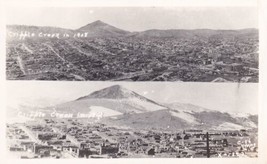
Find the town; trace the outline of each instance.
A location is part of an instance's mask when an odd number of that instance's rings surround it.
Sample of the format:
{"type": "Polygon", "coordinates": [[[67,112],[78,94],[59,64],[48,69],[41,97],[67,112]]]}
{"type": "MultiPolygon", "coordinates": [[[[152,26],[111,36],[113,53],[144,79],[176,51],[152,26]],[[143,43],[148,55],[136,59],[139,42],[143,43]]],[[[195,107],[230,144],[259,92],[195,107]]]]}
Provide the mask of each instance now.
{"type": "Polygon", "coordinates": [[[257,157],[258,150],[257,133],[257,129],[246,129],[222,131],[191,129],[178,129],[175,131],[139,130],[108,126],[98,121],[88,121],[88,119],[57,119],[45,118],[32,121],[28,121],[24,123],[8,123],[6,126],[7,148],[9,153],[12,157],[28,159],[33,158],[228,158],[257,157]]]}
{"type": "Polygon", "coordinates": [[[157,38],[120,37],[98,38],[82,38],[75,37],[41,39],[27,39],[23,41],[11,41],[7,42],[7,56],[6,61],[7,65],[6,72],[8,80],[70,80],[113,81],[186,81],[209,82],[258,82],[258,39],[257,35],[233,36],[216,35],[211,37],[200,37],[196,36],[191,38],[157,38]]]}

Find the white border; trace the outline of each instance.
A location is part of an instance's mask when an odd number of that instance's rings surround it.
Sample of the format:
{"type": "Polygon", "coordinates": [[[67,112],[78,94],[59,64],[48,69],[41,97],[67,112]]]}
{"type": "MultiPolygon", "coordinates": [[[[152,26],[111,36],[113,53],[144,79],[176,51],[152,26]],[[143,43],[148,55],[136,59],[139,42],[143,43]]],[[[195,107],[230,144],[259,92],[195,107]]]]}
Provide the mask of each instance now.
{"type": "Polygon", "coordinates": [[[133,0],[80,0],[5,0],[6,4],[14,6],[14,5],[33,6],[66,6],[72,7],[75,6],[102,6],[100,7],[109,6],[117,6],[115,7],[124,6],[132,7],[137,6],[135,7],[145,6],[193,6],[200,6],[204,7],[209,6],[223,6],[228,7],[232,6],[234,7],[238,6],[242,7],[248,6],[252,7],[252,6],[256,7],[258,4],[258,0],[133,0]]]}
{"type": "Polygon", "coordinates": [[[266,29],[267,25],[267,10],[266,0],[178,0],[106,0],[11,0],[1,1],[0,6],[0,55],[0,115],[0,138],[0,159],[1,163],[19,163],[23,164],[34,163],[46,163],[50,162],[67,163],[79,162],[80,163],[110,163],[114,164],[127,162],[132,164],[144,162],[145,163],[151,162],[156,163],[185,163],[192,162],[212,164],[217,163],[233,163],[237,164],[260,163],[267,164],[267,143],[266,139],[267,135],[267,131],[266,127],[267,123],[267,103],[265,103],[267,95],[267,90],[266,86],[267,82],[265,74],[266,74],[267,61],[266,57],[267,53],[267,33],[266,29]],[[174,6],[209,7],[243,7],[250,6],[259,8],[259,19],[260,41],[260,71],[259,102],[260,106],[259,113],[259,153],[259,158],[239,159],[197,159],[109,159],[105,160],[99,159],[72,159],[68,160],[62,159],[56,161],[52,159],[46,160],[47,159],[37,160],[20,160],[6,159],[5,156],[5,141],[5,86],[6,81],[5,80],[5,10],[7,6],[32,6],[32,7],[36,6],[73,7],[93,7],[100,6],[102,7],[107,6],[111,7],[114,6],[121,7],[126,6],[130,7],[151,6],[174,6]]]}

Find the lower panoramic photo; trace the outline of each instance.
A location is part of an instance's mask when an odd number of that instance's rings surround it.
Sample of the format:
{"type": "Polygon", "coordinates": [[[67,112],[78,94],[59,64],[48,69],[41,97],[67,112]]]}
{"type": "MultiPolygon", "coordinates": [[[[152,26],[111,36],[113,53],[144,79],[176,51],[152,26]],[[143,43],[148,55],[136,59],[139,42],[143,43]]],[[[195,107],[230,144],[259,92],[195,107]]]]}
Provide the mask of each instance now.
{"type": "Polygon", "coordinates": [[[6,132],[6,146],[9,158],[22,158],[26,159],[39,158],[246,158],[253,158],[258,157],[258,84],[210,83],[158,83],[102,82],[63,82],[59,83],[51,82],[17,82],[9,81],[7,85],[6,132]]]}

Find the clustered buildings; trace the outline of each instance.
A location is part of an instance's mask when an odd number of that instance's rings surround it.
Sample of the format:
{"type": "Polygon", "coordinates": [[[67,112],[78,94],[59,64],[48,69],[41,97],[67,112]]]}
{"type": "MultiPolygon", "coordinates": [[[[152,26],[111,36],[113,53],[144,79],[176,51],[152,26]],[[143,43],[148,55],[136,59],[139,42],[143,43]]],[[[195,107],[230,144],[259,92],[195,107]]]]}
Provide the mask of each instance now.
{"type": "MultiPolygon", "coordinates": [[[[38,121],[23,123],[8,124],[7,129],[8,149],[10,153],[17,154],[21,158],[136,158],[149,158],[153,157],[162,158],[200,158],[207,157],[207,134],[202,130],[186,130],[174,132],[145,131],[126,129],[122,129],[115,127],[109,127],[100,123],[89,123],[85,121],[69,119],[44,119],[42,122],[38,121]]],[[[243,129],[239,131],[210,131],[208,135],[209,139],[209,157],[257,157],[257,132],[243,129]]]]}
{"type": "Polygon", "coordinates": [[[20,43],[14,42],[7,42],[7,77],[10,79],[31,79],[64,80],[121,80],[144,81],[212,81],[218,78],[222,78],[227,81],[238,82],[258,82],[258,38],[249,36],[241,38],[217,36],[212,38],[201,38],[197,37],[193,38],[136,38],[126,37],[73,39],[74,38],[59,39],[55,38],[48,40],[39,40],[29,39],[20,43]]]}

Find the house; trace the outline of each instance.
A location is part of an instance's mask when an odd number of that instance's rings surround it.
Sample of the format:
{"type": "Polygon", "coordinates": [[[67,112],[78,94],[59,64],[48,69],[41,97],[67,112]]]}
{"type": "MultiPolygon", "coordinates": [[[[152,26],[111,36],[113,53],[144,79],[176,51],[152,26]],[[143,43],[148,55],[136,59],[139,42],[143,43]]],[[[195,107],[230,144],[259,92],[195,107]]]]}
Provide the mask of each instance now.
{"type": "Polygon", "coordinates": [[[78,157],[81,158],[89,158],[90,155],[95,154],[97,154],[91,151],[89,150],[91,149],[79,149],[79,153],[78,157]]]}
{"type": "Polygon", "coordinates": [[[23,151],[25,150],[21,147],[15,146],[10,146],[9,149],[9,151],[23,151]]]}
{"type": "Polygon", "coordinates": [[[155,149],[153,148],[149,148],[148,150],[147,148],[146,154],[149,155],[155,155],[155,149]]]}
{"type": "Polygon", "coordinates": [[[49,157],[50,155],[50,151],[45,149],[41,149],[38,153],[39,153],[41,157],[49,157]]]}
{"type": "Polygon", "coordinates": [[[102,144],[100,147],[100,155],[107,154],[114,154],[119,152],[119,144],[113,145],[108,145],[102,144]]]}
{"type": "Polygon", "coordinates": [[[33,152],[36,154],[38,154],[42,151],[43,152],[46,150],[50,151],[51,150],[54,148],[51,146],[44,145],[40,145],[34,144],[33,148],[33,152]]]}
{"type": "Polygon", "coordinates": [[[230,64],[226,64],[222,62],[218,62],[215,64],[215,68],[221,70],[230,72],[231,71],[237,72],[241,72],[244,68],[243,64],[235,63],[230,64]]]}
{"type": "Polygon", "coordinates": [[[22,148],[26,151],[31,151],[32,152],[33,151],[34,143],[35,142],[21,142],[21,144],[20,145],[24,147],[22,148]]]}
{"type": "Polygon", "coordinates": [[[63,148],[63,151],[67,152],[73,156],[76,157],[80,156],[79,155],[79,148],[76,146],[68,145],[70,146],[63,146],[62,150],[63,148]]]}

